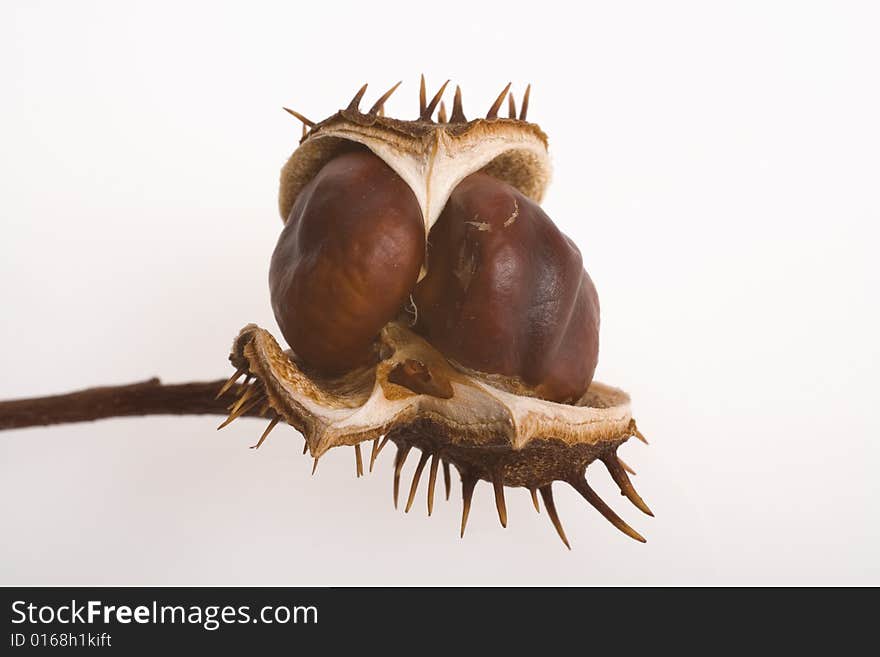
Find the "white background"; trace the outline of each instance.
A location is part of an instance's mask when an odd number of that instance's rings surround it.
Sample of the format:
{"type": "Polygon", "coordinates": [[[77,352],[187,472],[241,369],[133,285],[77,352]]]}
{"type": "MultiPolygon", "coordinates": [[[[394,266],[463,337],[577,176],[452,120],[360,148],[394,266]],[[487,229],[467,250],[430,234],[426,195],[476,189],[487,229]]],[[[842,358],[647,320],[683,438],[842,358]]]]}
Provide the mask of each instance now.
{"type": "Polygon", "coordinates": [[[508,80],[518,95],[533,82],[530,117],[549,133],[556,174],[544,207],[582,249],[603,307],[599,379],[628,389],[650,448],[632,440],[620,451],[657,518],[644,517],[619,496],[600,465],[588,470],[594,485],[649,541],[641,546],[617,532],[571,490],[557,485],[557,503],[574,549],[566,552],[544,514],[536,516],[524,491],[508,491],[509,529],[498,526],[489,485],[478,486],[467,535],[458,539],[460,493],[425,518],[423,490],[409,516],[391,509],[391,450],[372,475],[356,481],[352,450],[329,453],[313,479],[296,431],[279,427],[259,453],[248,449],[264,425],[245,419],[218,433],[216,417],[124,419],[0,434],[0,584],[880,584],[880,421],[878,417],[878,221],[880,217],[880,14],[870,2],[616,3],[304,3],[6,2],[0,7],[0,290],[1,398],[33,396],[160,376],[169,382],[226,377],[228,349],[240,326],[253,321],[276,332],[266,282],[269,257],[281,226],[276,207],[278,171],[299,137],[300,127],[280,106],[292,106],[317,121],[344,105],[363,82],[370,81],[366,105],[400,78],[404,83],[387,107],[391,115],[414,117],[420,72],[434,89],[448,77],[463,88],[467,115],[483,113],[508,80]]]}

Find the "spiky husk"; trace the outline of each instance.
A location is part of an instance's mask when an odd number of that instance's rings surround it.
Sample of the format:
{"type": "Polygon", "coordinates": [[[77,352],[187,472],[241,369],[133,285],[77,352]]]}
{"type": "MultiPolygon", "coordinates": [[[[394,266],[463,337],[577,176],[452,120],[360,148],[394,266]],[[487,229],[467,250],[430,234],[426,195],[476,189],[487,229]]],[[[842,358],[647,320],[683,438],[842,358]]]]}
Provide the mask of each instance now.
{"type": "Polygon", "coordinates": [[[646,513],[651,513],[635,492],[615,450],[633,435],[640,436],[631,415],[628,394],[595,381],[576,405],[560,404],[508,392],[455,367],[429,344],[400,323],[387,324],[380,337],[382,358],[378,364],[335,379],[323,379],[304,371],[267,331],[251,324],[243,328],[234,342],[229,361],[237,368],[230,383],[245,375],[249,383],[230,410],[230,417],[221,427],[260,404],[270,423],[256,447],[281,420],[300,431],[315,462],[334,446],[355,446],[359,474],[363,471],[360,443],[372,441],[370,468],[389,440],[399,448],[395,461],[394,500],[397,505],[400,471],[412,447],[423,453],[409,492],[408,511],[427,460],[433,460],[429,482],[429,512],[433,504],[433,489],[439,462],[454,465],[461,477],[466,512],[474,485],[480,480],[492,482],[502,524],[507,524],[503,487],[519,487],[542,492],[546,504],[553,481],[565,481],[577,489],[617,527],[637,540],[644,540],[598,499],[583,479],[587,466],[596,459],[603,460],[624,494],[646,513]],[[451,395],[419,391],[392,381],[394,372],[408,361],[422,364],[434,380],[451,388],[451,395]]]}

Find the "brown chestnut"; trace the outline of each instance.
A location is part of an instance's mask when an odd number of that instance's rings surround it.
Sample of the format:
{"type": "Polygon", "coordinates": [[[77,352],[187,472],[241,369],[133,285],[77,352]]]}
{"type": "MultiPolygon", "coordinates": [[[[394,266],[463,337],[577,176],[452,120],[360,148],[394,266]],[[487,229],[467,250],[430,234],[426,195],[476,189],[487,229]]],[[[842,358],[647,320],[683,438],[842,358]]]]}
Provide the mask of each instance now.
{"type": "Polygon", "coordinates": [[[553,401],[570,403],[581,397],[592,380],[598,357],[599,305],[594,284],[584,269],[579,249],[560,231],[538,205],[510,185],[480,171],[467,177],[456,187],[428,238],[427,275],[417,286],[414,297],[418,313],[417,331],[448,357],[473,370],[512,377],[524,383],[534,395],[553,401]]]}
{"type": "Polygon", "coordinates": [[[299,194],[291,210],[272,257],[269,276],[272,307],[281,331],[297,358],[305,366],[326,375],[341,374],[375,360],[374,342],[382,327],[397,315],[416,283],[425,255],[424,223],[418,201],[409,186],[380,158],[363,148],[341,154],[330,160],[299,194]]]}

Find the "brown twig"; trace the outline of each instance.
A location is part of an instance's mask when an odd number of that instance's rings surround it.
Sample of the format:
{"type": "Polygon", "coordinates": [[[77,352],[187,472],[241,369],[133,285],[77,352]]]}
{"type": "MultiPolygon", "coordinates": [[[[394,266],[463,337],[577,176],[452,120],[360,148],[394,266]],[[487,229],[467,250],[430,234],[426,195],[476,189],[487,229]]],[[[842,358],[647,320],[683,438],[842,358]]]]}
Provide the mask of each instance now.
{"type": "MultiPolygon", "coordinates": [[[[225,380],[166,385],[162,384],[157,377],[146,381],[127,385],[91,388],[66,394],[45,397],[0,401],[0,430],[88,421],[114,417],[154,415],[227,414],[230,402],[242,392],[241,385],[235,385],[219,399],[214,399],[225,380]]],[[[259,409],[254,409],[244,415],[259,415],[259,409]]]]}

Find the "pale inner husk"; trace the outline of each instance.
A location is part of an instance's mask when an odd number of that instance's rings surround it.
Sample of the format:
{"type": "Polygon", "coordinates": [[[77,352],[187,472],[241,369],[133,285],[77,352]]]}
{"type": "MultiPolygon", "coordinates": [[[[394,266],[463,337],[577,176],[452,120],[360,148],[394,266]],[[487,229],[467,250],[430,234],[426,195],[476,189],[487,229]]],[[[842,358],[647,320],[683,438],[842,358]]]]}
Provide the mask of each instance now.
{"type": "Polygon", "coordinates": [[[358,143],[367,147],[389,165],[413,190],[422,212],[427,233],[440,215],[453,189],[467,176],[481,169],[512,185],[537,202],[541,201],[551,176],[551,169],[545,136],[536,126],[513,120],[478,120],[466,125],[466,129],[450,130],[444,123],[431,126],[418,125],[422,132],[417,136],[390,129],[382,124],[364,125],[340,119],[329,122],[314,131],[292,155],[282,170],[279,194],[279,208],[282,218],[286,221],[297,195],[325,163],[335,155],[345,141],[358,143]]]}
{"type": "Polygon", "coordinates": [[[452,368],[443,356],[415,333],[398,323],[390,323],[383,330],[380,337],[386,352],[392,354],[368,372],[358,371],[343,379],[321,382],[303,372],[268,332],[254,325],[244,327],[236,340],[230,359],[236,367],[244,367],[264,385],[270,406],[287,422],[303,432],[313,456],[318,457],[333,446],[359,444],[420,419],[429,418],[441,427],[442,435],[435,438],[462,446],[506,446],[518,451],[534,439],[555,439],[570,445],[620,440],[632,434],[629,396],[621,390],[594,381],[576,405],[566,405],[511,393],[452,368]],[[388,376],[393,368],[408,359],[413,359],[425,364],[435,376],[450,380],[454,396],[448,399],[418,393],[389,381],[388,376]]]}

